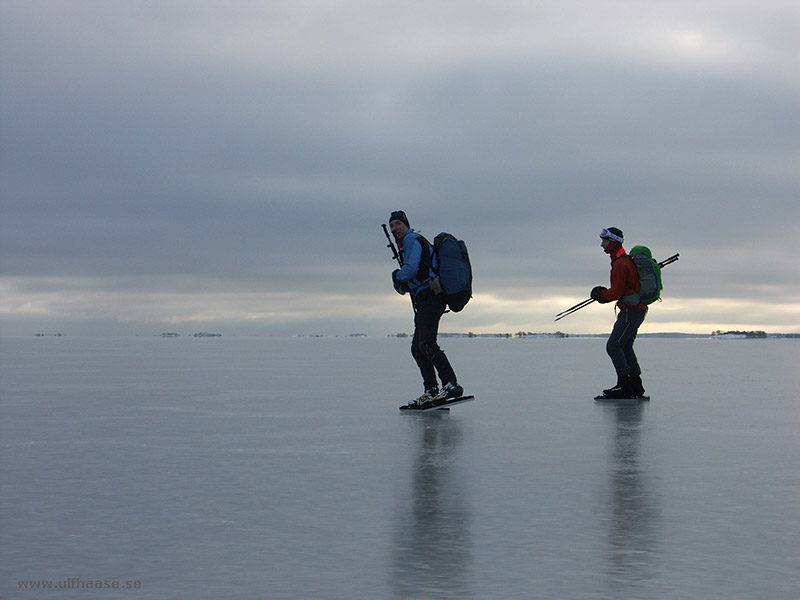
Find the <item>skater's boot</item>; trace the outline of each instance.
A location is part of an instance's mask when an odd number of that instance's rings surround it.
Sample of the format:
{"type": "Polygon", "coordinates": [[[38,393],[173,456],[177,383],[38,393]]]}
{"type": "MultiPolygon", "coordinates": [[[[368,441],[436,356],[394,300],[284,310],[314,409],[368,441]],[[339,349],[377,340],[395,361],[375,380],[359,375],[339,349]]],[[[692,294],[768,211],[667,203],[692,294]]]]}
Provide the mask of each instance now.
{"type": "Polygon", "coordinates": [[[463,395],[463,387],[455,382],[449,382],[443,386],[442,390],[435,398],[436,401],[440,401],[449,399],[453,398],[457,398],[463,395]]]}
{"type": "Polygon", "coordinates": [[[612,393],[612,391],[620,386],[620,383],[622,379],[621,376],[618,376],[616,384],[610,388],[606,389],[603,390],[603,396],[607,396],[610,393],[612,393]]]}
{"type": "Polygon", "coordinates": [[[408,402],[408,406],[413,407],[420,407],[428,403],[433,402],[435,398],[439,395],[439,391],[438,386],[426,390],[422,395],[408,402]]]}
{"type": "Polygon", "coordinates": [[[631,380],[630,376],[624,375],[626,376],[619,376],[617,384],[613,387],[603,391],[603,397],[614,399],[631,398],[633,393],[632,390],[631,380]]]}
{"type": "Polygon", "coordinates": [[[642,398],[645,394],[645,389],[644,389],[640,373],[630,375],[631,388],[632,396],[642,398]]]}

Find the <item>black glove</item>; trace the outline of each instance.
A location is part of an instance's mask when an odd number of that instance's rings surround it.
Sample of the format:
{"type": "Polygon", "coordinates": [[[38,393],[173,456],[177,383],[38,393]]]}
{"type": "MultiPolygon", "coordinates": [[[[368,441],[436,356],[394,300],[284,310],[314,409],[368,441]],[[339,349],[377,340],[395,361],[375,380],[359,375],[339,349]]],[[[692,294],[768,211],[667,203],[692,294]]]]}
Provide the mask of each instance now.
{"type": "Polygon", "coordinates": [[[393,285],[396,292],[403,295],[410,291],[409,286],[407,282],[401,282],[397,280],[397,276],[399,269],[393,270],[392,277],[393,285]]]}
{"type": "Polygon", "coordinates": [[[601,298],[601,292],[608,289],[602,286],[595,286],[590,293],[590,297],[595,300],[599,302],[607,302],[601,298]]]}

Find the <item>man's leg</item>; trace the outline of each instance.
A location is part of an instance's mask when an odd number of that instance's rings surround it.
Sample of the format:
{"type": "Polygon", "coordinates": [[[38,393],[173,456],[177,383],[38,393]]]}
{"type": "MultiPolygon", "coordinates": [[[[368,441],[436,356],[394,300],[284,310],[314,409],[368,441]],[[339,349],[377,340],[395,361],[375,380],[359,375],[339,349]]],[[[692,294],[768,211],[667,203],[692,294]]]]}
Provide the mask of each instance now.
{"type": "Polygon", "coordinates": [[[629,376],[634,370],[639,371],[639,366],[632,348],[639,327],[643,321],[646,311],[635,309],[622,309],[619,314],[607,342],[606,349],[618,376],[629,376]]]}
{"type": "Polygon", "coordinates": [[[456,377],[448,359],[437,343],[438,327],[446,305],[443,297],[435,295],[426,289],[417,296],[417,313],[415,319],[415,334],[412,349],[412,354],[420,367],[426,389],[432,389],[427,386],[432,379],[433,386],[437,386],[435,372],[437,372],[443,384],[456,383],[456,377]]]}
{"type": "Polygon", "coordinates": [[[623,312],[631,313],[628,316],[629,325],[627,333],[621,339],[622,348],[629,371],[629,375],[639,374],[641,370],[633,347],[639,328],[643,322],[646,315],[646,311],[637,309],[628,309],[623,312]]]}
{"type": "Polygon", "coordinates": [[[634,373],[638,374],[639,366],[632,348],[639,327],[643,321],[646,311],[635,309],[624,309],[620,312],[607,342],[606,349],[608,354],[611,359],[617,374],[617,382],[615,386],[603,392],[608,397],[628,397],[634,395],[631,378],[634,373]]]}
{"type": "MultiPolygon", "coordinates": [[[[420,349],[421,345],[420,340],[420,330],[417,326],[412,341],[411,352],[414,359],[420,370],[423,380],[423,384],[425,392],[434,390],[438,392],[438,383],[435,370],[433,364],[423,353],[420,349]]],[[[415,321],[419,318],[417,317],[415,321]]]]}
{"type": "Polygon", "coordinates": [[[628,319],[635,325],[634,332],[623,346],[624,355],[629,368],[629,374],[631,385],[631,390],[634,396],[643,396],[645,392],[641,378],[641,371],[636,354],[634,350],[634,344],[638,330],[645,318],[647,311],[635,309],[629,309],[630,314],[628,319]]]}

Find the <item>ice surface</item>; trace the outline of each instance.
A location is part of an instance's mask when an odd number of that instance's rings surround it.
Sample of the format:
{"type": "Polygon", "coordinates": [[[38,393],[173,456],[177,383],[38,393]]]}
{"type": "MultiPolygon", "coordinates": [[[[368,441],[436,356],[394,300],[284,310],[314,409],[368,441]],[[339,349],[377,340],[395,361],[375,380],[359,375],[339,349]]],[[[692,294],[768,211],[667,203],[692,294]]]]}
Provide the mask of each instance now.
{"type": "Polygon", "coordinates": [[[403,414],[397,407],[422,391],[406,339],[359,338],[238,339],[218,338],[62,338],[0,339],[2,410],[0,447],[2,598],[35,598],[42,593],[20,588],[22,581],[141,582],[141,589],[50,592],[64,597],[285,599],[420,598],[667,599],[795,599],[800,579],[800,376],[800,342],[793,340],[642,339],[636,342],[651,403],[618,405],[593,403],[592,397],[615,379],[601,339],[447,339],[442,341],[464,388],[478,399],[445,413],[403,414]]]}

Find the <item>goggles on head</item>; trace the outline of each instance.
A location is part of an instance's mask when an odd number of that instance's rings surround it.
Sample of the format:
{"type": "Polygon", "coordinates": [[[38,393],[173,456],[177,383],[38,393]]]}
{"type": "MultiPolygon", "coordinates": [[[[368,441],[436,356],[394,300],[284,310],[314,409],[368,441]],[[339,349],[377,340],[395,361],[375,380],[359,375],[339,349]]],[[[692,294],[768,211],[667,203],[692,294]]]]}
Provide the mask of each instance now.
{"type": "Polygon", "coordinates": [[[623,238],[613,233],[606,229],[603,229],[600,235],[601,239],[607,239],[614,242],[623,243],[623,238]]]}

